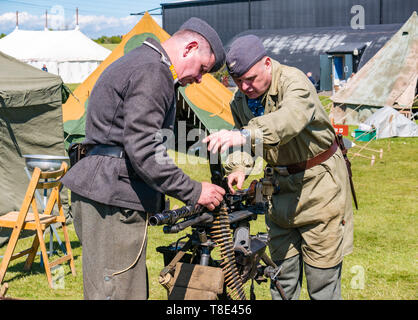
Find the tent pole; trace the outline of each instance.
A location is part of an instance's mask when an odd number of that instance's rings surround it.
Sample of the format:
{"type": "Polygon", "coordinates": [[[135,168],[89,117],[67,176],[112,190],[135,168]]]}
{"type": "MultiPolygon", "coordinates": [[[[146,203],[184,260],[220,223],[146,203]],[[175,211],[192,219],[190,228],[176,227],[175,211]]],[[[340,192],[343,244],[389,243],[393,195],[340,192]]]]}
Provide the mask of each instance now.
{"type": "Polygon", "coordinates": [[[382,159],[383,155],[383,150],[382,148],[379,150],[374,149],[360,146],[361,145],[355,145],[352,147],[358,147],[363,149],[366,150],[374,152],[379,153],[379,158],[382,159]]]}
{"type": "Polygon", "coordinates": [[[359,153],[354,153],[352,159],[356,156],[361,157],[366,159],[370,159],[371,161],[371,166],[373,166],[375,162],[375,157],[373,154],[371,157],[365,156],[359,153]]]}
{"type": "Polygon", "coordinates": [[[356,156],[360,155],[360,152],[364,150],[373,140],[376,140],[376,137],[373,138],[367,142],[364,146],[362,146],[358,152],[354,154],[353,158],[356,156]]]}

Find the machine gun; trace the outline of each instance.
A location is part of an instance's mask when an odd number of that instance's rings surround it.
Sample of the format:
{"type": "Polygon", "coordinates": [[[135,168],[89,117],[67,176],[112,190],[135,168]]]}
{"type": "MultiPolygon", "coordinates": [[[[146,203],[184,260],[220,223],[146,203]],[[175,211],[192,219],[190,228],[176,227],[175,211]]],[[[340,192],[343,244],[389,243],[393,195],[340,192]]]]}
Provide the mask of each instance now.
{"type": "MultiPolygon", "coordinates": [[[[229,193],[226,176],[218,153],[218,163],[210,163],[211,181],[225,189],[225,194],[222,202],[213,212],[201,207],[194,208],[187,206],[172,210],[166,210],[150,217],[149,222],[151,226],[164,225],[163,233],[177,233],[191,226],[192,233],[178,239],[175,243],[157,248],[158,252],[163,253],[165,266],[160,275],[160,282],[167,290],[170,297],[177,282],[181,282],[176,265],[181,262],[199,266],[207,267],[201,274],[210,274],[212,267],[222,270],[223,277],[222,281],[223,289],[217,292],[217,299],[246,299],[243,284],[251,279],[251,298],[255,299],[253,283],[254,279],[258,284],[270,278],[278,289],[283,299],[286,299],[284,292],[277,278],[281,270],[269,257],[266,253],[268,238],[266,233],[250,234],[250,221],[256,220],[258,215],[265,213],[271,196],[276,190],[272,182],[272,173],[268,167],[264,178],[252,181],[248,189],[237,191],[233,194],[229,193]],[[215,246],[220,249],[221,259],[215,260],[211,254],[215,246]],[[187,238],[187,242],[180,241],[187,238]]],[[[210,279],[201,279],[197,281],[201,286],[203,282],[215,282],[214,276],[210,279]]],[[[190,288],[193,275],[188,273],[186,282],[190,288]]],[[[182,294],[181,298],[187,298],[183,289],[182,294]]],[[[173,299],[180,299],[177,294],[173,299]]]]}

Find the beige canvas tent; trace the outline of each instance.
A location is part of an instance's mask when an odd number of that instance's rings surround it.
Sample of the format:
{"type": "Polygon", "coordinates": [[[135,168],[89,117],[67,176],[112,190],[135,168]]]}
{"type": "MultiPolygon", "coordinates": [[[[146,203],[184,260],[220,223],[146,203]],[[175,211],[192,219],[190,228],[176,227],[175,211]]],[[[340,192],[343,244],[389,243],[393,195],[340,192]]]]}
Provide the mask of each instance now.
{"type": "Polygon", "coordinates": [[[333,105],[330,116],[335,123],[352,124],[359,124],[380,108],[387,106],[403,111],[407,114],[411,114],[411,109],[416,98],[418,71],[418,18],[415,11],[404,25],[397,32],[358,72],[345,86],[334,94],[331,98],[333,105]]]}

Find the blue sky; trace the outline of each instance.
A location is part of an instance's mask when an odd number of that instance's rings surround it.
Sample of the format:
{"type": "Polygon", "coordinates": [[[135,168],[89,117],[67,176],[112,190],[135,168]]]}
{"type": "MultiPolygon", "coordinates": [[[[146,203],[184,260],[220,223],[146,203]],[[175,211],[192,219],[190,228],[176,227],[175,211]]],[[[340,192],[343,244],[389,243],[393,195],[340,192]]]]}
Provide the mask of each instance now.
{"type": "MultiPolygon", "coordinates": [[[[96,38],[102,35],[121,35],[127,33],[139,20],[141,16],[131,16],[130,13],[135,13],[160,7],[160,3],[179,2],[170,0],[80,0],[0,0],[0,33],[8,34],[15,28],[16,22],[16,11],[19,11],[19,28],[31,30],[43,30],[45,25],[45,11],[48,10],[48,27],[57,30],[72,29],[75,25],[75,14],[77,6],[79,11],[79,24],[81,31],[91,38],[96,38]]],[[[155,16],[151,16],[161,25],[162,16],[155,16]]],[[[155,13],[160,13],[160,9],[152,12],[155,13]]]]}

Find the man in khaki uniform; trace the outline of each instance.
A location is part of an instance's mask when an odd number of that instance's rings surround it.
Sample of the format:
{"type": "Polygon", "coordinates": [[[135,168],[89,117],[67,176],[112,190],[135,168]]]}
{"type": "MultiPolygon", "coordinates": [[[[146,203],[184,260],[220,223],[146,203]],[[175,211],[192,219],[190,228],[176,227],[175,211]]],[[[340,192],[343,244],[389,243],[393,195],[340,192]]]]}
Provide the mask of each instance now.
{"type": "MultiPolygon", "coordinates": [[[[308,291],[311,299],[341,299],[341,272],[343,257],[353,251],[353,215],[347,167],[341,151],[336,143],[334,130],[312,84],[303,72],[293,67],[283,65],[268,56],[261,42],[256,36],[249,35],[235,39],[227,55],[227,67],[238,88],[231,103],[231,109],[237,130],[228,131],[224,130],[208,136],[204,141],[208,143],[208,150],[214,152],[219,149],[223,151],[250,142],[253,150],[262,142],[263,148],[263,157],[269,167],[275,168],[273,178],[279,189],[272,197],[269,211],[266,215],[266,224],[270,238],[269,247],[272,259],[283,267],[279,280],[283,287],[287,298],[298,300],[302,281],[304,265],[308,291]]],[[[228,183],[232,192],[232,186],[236,184],[239,189],[254,165],[254,158],[249,154],[239,150],[228,156],[225,166],[228,176],[228,183]],[[239,151],[241,157],[235,157],[239,151]]],[[[271,286],[272,299],[281,299],[277,289],[271,286]]]]}

